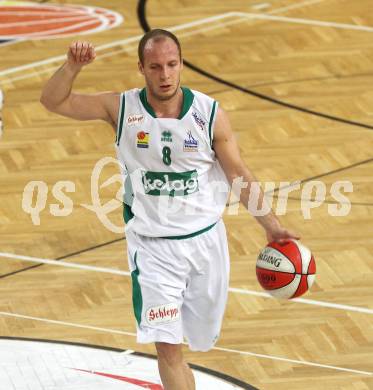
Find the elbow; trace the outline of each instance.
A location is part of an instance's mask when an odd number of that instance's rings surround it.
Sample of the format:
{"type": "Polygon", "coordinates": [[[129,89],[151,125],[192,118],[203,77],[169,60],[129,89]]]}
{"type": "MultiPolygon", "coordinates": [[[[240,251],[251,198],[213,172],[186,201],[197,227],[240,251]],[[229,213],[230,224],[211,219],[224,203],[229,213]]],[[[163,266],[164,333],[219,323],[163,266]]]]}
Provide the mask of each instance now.
{"type": "Polygon", "coordinates": [[[42,105],[49,110],[50,105],[51,107],[50,103],[49,103],[47,98],[44,98],[46,97],[42,94],[39,100],[42,105]]]}
{"type": "Polygon", "coordinates": [[[57,106],[51,103],[51,101],[46,97],[42,94],[39,100],[40,102],[47,110],[52,112],[56,112],[57,108],[57,106]]]}

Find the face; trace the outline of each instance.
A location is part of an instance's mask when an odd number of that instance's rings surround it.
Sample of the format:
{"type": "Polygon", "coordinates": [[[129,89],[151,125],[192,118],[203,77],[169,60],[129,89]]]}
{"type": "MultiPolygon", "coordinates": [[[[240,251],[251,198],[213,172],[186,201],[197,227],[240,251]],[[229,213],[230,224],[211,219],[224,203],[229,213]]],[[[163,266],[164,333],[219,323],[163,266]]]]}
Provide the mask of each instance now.
{"type": "Polygon", "coordinates": [[[183,67],[182,61],[180,61],[178,48],[176,44],[171,38],[166,37],[157,41],[150,39],[145,46],[144,51],[144,63],[139,62],[139,70],[144,76],[148,93],[152,95],[152,97],[163,101],[171,99],[178,91],[180,83],[180,74],[183,67]]]}

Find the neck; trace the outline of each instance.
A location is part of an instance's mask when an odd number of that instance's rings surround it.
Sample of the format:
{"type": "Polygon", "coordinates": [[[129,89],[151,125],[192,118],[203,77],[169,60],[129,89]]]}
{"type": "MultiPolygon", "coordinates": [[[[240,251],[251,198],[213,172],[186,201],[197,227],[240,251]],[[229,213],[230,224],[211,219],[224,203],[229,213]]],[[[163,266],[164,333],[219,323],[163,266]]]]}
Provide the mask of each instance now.
{"type": "Polygon", "coordinates": [[[171,98],[167,100],[161,100],[157,98],[149,92],[149,89],[146,89],[148,102],[153,109],[155,113],[158,118],[178,118],[180,113],[182,109],[183,99],[183,92],[179,86],[177,93],[171,98]]]}

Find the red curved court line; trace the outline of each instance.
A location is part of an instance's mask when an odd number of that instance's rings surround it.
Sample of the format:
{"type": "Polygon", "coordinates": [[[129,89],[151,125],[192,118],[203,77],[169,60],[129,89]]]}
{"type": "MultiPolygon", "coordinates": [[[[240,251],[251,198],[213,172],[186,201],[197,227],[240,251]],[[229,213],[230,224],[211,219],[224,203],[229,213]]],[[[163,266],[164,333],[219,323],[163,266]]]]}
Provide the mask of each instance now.
{"type": "Polygon", "coordinates": [[[60,28],[68,27],[85,22],[92,21],[92,23],[87,26],[78,27],[75,29],[68,30],[69,32],[80,31],[87,31],[97,27],[101,25],[101,21],[94,17],[87,16],[75,21],[68,21],[66,22],[62,21],[54,23],[34,25],[21,25],[10,27],[6,27],[2,28],[0,24],[0,35],[11,35],[15,36],[22,35],[26,35],[31,33],[38,32],[43,33],[43,35],[50,30],[54,30],[60,28]]]}
{"type": "Polygon", "coordinates": [[[92,8],[92,9],[77,6],[76,8],[48,6],[50,7],[36,6],[25,7],[12,6],[0,7],[0,36],[16,38],[18,37],[27,38],[62,37],[84,32],[94,31],[105,23],[109,26],[114,25],[117,21],[117,17],[109,10],[92,8]],[[62,19],[51,23],[44,23],[28,25],[25,23],[33,21],[45,21],[49,19],[62,19]],[[13,26],[1,26],[1,23],[18,23],[13,26]],[[70,21],[64,20],[70,17],[75,17],[78,19],[70,21]],[[17,13],[11,16],[4,14],[12,11],[17,13]],[[48,11],[48,15],[41,15],[38,13],[48,11]],[[105,21],[100,20],[104,17],[105,21]]]}
{"type": "MultiPolygon", "coordinates": [[[[93,20],[88,24],[90,25],[77,26],[66,31],[62,31],[56,34],[55,32],[45,33],[44,33],[39,37],[56,36],[61,37],[79,32],[83,32],[92,31],[98,27],[101,26],[101,21],[93,20]]],[[[68,27],[70,26],[65,26],[68,27]]]]}
{"type": "Polygon", "coordinates": [[[129,383],[134,384],[140,387],[142,387],[149,390],[164,390],[163,386],[149,382],[133,378],[126,377],[112,374],[97,372],[87,371],[89,370],[78,369],[74,368],[74,370],[88,373],[92,374],[106,377],[129,383]]]}
{"type": "Polygon", "coordinates": [[[29,5],[31,6],[1,6],[1,10],[4,11],[28,12],[32,12],[36,13],[43,12],[51,12],[51,13],[55,12],[59,12],[63,9],[64,11],[68,11],[72,9],[73,8],[63,7],[65,8],[59,7],[60,8],[54,7],[45,7],[38,5],[33,6],[29,5]]]}
{"type": "Polygon", "coordinates": [[[53,20],[60,19],[62,20],[68,18],[81,18],[90,17],[93,15],[89,15],[81,13],[77,14],[78,13],[72,14],[58,14],[46,15],[34,14],[12,15],[7,15],[3,13],[0,6],[0,23],[22,23],[33,22],[44,21],[52,19],[53,20]]]}
{"type": "Polygon", "coordinates": [[[51,15],[51,14],[46,15],[40,14],[15,15],[7,15],[6,13],[2,13],[0,7],[0,22],[6,24],[13,23],[17,23],[44,22],[50,20],[58,21],[59,20],[75,18],[77,19],[87,17],[87,15],[82,13],[78,14],[55,14],[51,15]]]}

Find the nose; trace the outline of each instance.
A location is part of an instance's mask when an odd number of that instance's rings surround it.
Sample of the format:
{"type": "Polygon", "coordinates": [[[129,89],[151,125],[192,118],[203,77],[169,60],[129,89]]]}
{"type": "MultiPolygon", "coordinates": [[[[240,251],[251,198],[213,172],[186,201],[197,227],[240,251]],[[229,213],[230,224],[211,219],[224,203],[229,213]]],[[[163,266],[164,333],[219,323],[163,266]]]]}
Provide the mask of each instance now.
{"type": "Polygon", "coordinates": [[[163,66],[165,67],[162,67],[161,74],[161,79],[163,80],[167,80],[169,77],[169,72],[167,66],[163,66]]]}

